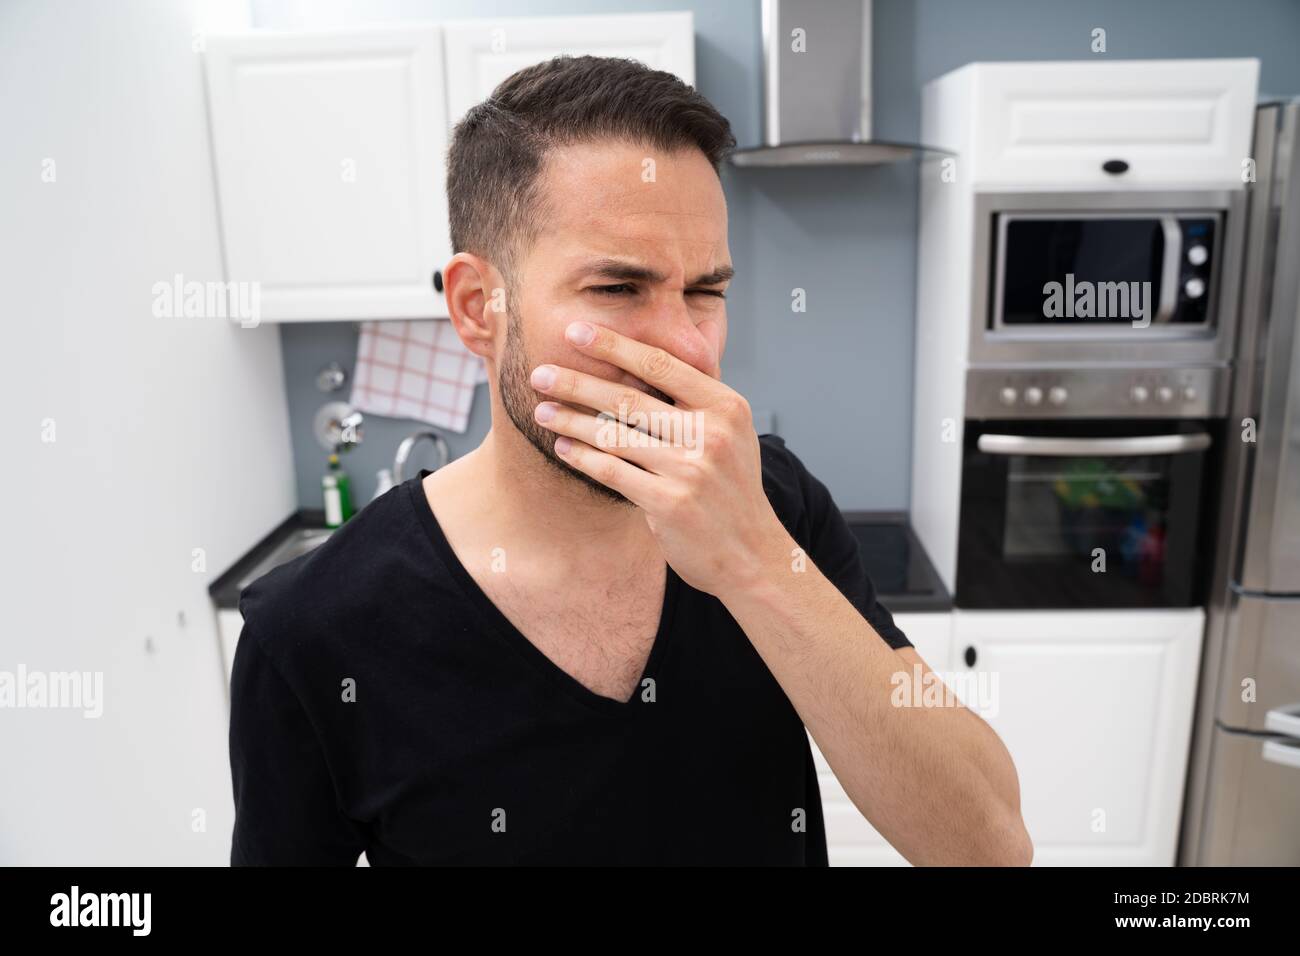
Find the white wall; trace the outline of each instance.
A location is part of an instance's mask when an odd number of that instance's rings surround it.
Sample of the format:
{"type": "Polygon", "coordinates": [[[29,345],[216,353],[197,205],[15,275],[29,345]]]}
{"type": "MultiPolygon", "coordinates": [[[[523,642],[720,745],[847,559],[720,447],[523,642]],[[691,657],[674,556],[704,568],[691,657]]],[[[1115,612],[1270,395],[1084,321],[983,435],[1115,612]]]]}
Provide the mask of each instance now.
{"type": "Polygon", "coordinates": [[[97,721],[75,711],[0,708],[0,864],[226,863],[232,819],[223,670],[206,585],[293,509],[295,502],[278,333],[274,326],[246,329],[221,318],[155,318],[152,286],[178,273],[200,282],[223,278],[199,56],[191,34],[205,10],[191,2],[5,0],[0,5],[0,298],[4,438],[0,461],[0,670],[103,671],[105,710],[97,721]],[[192,571],[193,548],[206,549],[206,571],[192,571]],[[192,831],[193,810],[206,811],[206,833],[192,831]],[[41,441],[44,420],[54,419],[55,442],[41,441]],[[54,160],[55,182],[41,181],[46,159],[54,160]]]}

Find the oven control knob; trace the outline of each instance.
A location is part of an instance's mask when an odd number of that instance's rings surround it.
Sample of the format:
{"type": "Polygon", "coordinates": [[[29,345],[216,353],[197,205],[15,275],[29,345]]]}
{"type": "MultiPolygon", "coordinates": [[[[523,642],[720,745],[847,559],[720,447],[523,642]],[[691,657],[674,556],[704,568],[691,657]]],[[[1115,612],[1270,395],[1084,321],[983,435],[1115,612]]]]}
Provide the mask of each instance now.
{"type": "Polygon", "coordinates": [[[1002,388],[999,393],[999,398],[1002,404],[1010,406],[1015,404],[1018,397],[1018,392],[1013,388],[1008,386],[1002,388]]]}
{"type": "Polygon", "coordinates": [[[1205,284],[1203,280],[1197,277],[1193,277],[1188,279],[1184,285],[1184,292],[1187,297],[1193,299],[1201,298],[1205,291],[1205,284]]]}
{"type": "Polygon", "coordinates": [[[1050,403],[1056,406],[1060,406],[1065,404],[1068,398],[1068,392],[1063,386],[1052,386],[1048,392],[1048,399],[1050,403]]]}
{"type": "Polygon", "coordinates": [[[1141,404],[1146,402],[1149,396],[1147,388],[1141,385],[1134,385],[1130,391],[1130,398],[1136,404],[1141,404]]]}
{"type": "Polygon", "coordinates": [[[1028,386],[1024,392],[1024,399],[1025,403],[1031,406],[1036,406],[1040,404],[1043,398],[1043,394],[1041,389],[1035,386],[1028,386]]]}
{"type": "Polygon", "coordinates": [[[1189,402],[1195,401],[1198,396],[1196,389],[1190,385],[1185,385],[1182,390],[1182,397],[1184,401],[1189,402]]]}
{"type": "Polygon", "coordinates": [[[1173,389],[1166,385],[1162,385],[1156,388],[1156,396],[1158,401],[1163,404],[1170,402],[1174,396],[1173,389]]]}
{"type": "Polygon", "coordinates": [[[1208,259],[1208,251],[1205,246],[1198,244],[1191,247],[1187,250],[1187,259],[1190,264],[1194,266],[1200,266],[1205,264],[1208,259]]]}

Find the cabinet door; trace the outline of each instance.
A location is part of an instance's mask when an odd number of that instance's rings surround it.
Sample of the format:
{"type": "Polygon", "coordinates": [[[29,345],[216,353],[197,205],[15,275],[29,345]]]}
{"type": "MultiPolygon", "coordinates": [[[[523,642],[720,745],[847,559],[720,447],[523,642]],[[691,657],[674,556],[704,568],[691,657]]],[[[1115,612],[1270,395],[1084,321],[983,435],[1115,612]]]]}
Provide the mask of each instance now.
{"type": "Polygon", "coordinates": [[[219,609],[217,613],[218,632],[228,689],[232,672],[233,662],[237,644],[242,632],[244,622],[239,609],[219,609]]]}
{"type": "MultiPolygon", "coordinates": [[[[907,865],[907,861],[874,829],[848,797],[814,740],[808,735],[817,767],[827,838],[830,865],[864,866],[907,865]]],[[[893,615],[895,621],[913,643],[918,653],[932,670],[941,671],[948,669],[952,619],[951,612],[933,613],[906,612],[893,615]]]]}
{"type": "Polygon", "coordinates": [[[1203,628],[1203,610],[1067,612],[955,612],[953,650],[955,667],[969,671],[972,683],[957,681],[954,690],[978,712],[972,693],[987,694],[992,707],[981,712],[1009,749],[1020,778],[1022,812],[1035,849],[1035,864],[1168,866],[1174,863],[1203,628]]]}
{"type": "Polygon", "coordinates": [[[1251,59],[976,64],[974,147],[970,158],[973,181],[993,185],[1066,185],[1104,188],[1167,187],[1178,183],[1241,187],[1242,162],[1250,153],[1259,62],[1251,59]],[[1128,164],[1123,173],[1108,173],[1102,165],[1116,159],[1128,164]]]}
{"type": "Polygon", "coordinates": [[[445,191],[446,110],[440,27],[425,25],[394,29],[362,29],[341,33],[244,34],[207,39],[206,70],[228,281],[259,282],[261,317],[267,321],[446,317],[445,302],[432,286],[432,274],[450,258],[445,191]]]}
{"type": "Polygon", "coordinates": [[[446,46],[448,117],[453,126],[472,106],[486,99],[500,82],[519,69],[562,54],[631,57],[655,69],[672,73],[693,86],[694,82],[694,50],[693,13],[687,12],[666,13],[464,20],[444,22],[446,46]]]}

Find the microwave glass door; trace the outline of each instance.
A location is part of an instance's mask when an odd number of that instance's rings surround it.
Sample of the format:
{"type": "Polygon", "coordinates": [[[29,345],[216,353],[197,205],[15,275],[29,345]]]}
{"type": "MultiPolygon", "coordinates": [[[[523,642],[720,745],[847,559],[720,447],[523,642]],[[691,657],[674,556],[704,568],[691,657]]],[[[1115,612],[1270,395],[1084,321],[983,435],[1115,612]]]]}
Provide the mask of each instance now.
{"type": "Polygon", "coordinates": [[[956,598],[959,607],[1020,608],[1182,607],[1197,603],[1206,562],[1201,552],[1206,468],[1216,444],[1206,426],[1167,421],[969,422],[964,458],[956,598]]]}
{"type": "Polygon", "coordinates": [[[1109,328],[1174,323],[1181,327],[1202,324],[1207,320],[1217,219],[1212,215],[1173,216],[1117,213],[1060,215],[1034,214],[1001,214],[996,219],[998,251],[991,324],[995,329],[1012,330],[1031,326],[1076,327],[1087,325],[1109,328]]]}

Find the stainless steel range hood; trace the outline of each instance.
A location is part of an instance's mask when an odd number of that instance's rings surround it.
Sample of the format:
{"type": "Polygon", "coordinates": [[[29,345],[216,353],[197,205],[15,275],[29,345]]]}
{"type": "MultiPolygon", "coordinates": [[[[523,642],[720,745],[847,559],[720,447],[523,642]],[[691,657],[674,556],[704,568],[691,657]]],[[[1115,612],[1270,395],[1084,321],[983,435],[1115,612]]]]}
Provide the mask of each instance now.
{"type": "Polygon", "coordinates": [[[872,0],[762,0],[762,22],[764,57],[764,109],[765,145],[733,151],[731,158],[734,165],[748,167],[847,165],[873,165],[915,158],[929,152],[943,153],[915,145],[880,141],[872,139],[872,0]]]}

